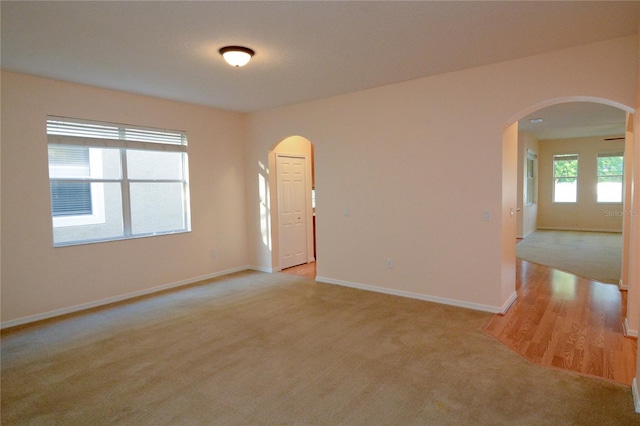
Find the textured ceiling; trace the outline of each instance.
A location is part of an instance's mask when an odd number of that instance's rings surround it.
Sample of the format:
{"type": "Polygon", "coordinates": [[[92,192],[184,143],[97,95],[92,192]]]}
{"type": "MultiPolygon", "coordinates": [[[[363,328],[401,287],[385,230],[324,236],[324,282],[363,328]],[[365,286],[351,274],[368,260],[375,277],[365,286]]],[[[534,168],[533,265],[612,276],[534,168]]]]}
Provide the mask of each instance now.
{"type": "Polygon", "coordinates": [[[640,17],[640,2],[258,2],[134,2],[21,2],[1,1],[2,69],[242,112],[262,110],[446,72],[468,68],[627,35],[635,34],[640,17]],[[217,52],[220,47],[232,44],[246,45],[257,52],[247,67],[235,69],[224,63],[217,52]]]}

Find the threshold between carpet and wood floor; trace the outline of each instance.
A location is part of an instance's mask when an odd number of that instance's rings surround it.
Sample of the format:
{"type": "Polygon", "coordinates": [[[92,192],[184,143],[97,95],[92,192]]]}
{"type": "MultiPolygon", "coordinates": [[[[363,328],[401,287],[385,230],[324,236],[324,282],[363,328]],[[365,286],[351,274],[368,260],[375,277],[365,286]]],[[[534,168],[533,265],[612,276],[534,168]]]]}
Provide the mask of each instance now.
{"type": "Polygon", "coordinates": [[[518,257],[529,262],[547,266],[574,274],[578,276],[605,283],[619,285],[622,260],[622,233],[614,233],[577,231],[537,230],[518,243],[516,247],[518,257]]]}

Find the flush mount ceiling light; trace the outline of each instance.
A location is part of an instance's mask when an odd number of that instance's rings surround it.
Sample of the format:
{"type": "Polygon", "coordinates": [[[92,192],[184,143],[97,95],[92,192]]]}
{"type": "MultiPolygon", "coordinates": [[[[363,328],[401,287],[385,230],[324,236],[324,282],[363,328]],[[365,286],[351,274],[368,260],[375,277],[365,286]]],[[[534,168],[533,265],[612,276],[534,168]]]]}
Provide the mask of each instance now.
{"type": "Polygon", "coordinates": [[[531,122],[529,123],[536,124],[540,123],[544,120],[541,118],[534,118],[529,120],[531,122]]]}
{"type": "Polygon", "coordinates": [[[246,65],[254,54],[255,52],[248,48],[240,46],[227,46],[220,49],[219,52],[222,55],[226,62],[235,67],[240,67],[246,65]]]}

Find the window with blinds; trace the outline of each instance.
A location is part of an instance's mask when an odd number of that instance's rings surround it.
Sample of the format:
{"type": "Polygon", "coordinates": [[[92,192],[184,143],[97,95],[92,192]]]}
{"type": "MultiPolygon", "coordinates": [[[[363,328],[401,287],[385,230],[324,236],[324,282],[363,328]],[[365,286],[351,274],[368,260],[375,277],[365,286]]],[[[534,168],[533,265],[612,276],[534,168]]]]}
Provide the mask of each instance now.
{"type": "Polygon", "coordinates": [[[553,157],[554,184],[553,199],[555,203],[573,203],[577,202],[578,163],[578,154],[561,154],[553,157]]]}
{"type": "Polygon", "coordinates": [[[57,117],[47,117],[48,147],[54,246],[59,246],[157,235],[180,232],[188,232],[190,228],[187,141],[186,132],[87,121],[57,117]]]}
{"type": "Polygon", "coordinates": [[[621,152],[616,152],[612,153],[598,153],[597,158],[597,203],[622,203],[623,199],[623,185],[624,163],[624,154],[621,152]]]}

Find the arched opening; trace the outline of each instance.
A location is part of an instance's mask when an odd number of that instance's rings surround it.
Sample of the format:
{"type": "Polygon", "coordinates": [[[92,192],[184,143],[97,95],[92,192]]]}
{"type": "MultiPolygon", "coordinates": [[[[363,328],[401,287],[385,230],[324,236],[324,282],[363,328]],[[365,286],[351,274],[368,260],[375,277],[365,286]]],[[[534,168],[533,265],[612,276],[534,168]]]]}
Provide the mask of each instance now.
{"type": "MultiPolygon", "coordinates": [[[[565,102],[542,108],[527,115],[518,122],[517,235],[521,242],[517,247],[518,257],[598,281],[617,285],[621,283],[624,213],[629,202],[623,198],[631,191],[625,191],[624,170],[625,157],[629,160],[630,149],[625,148],[627,113],[620,108],[593,102],[565,102]]],[[[627,182],[630,183],[630,167],[626,167],[627,182]]]]}
{"type": "MultiPolygon", "coordinates": [[[[268,177],[267,197],[270,208],[269,239],[272,243],[272,264],[275,271],[315,262],[315,183],[314,146],[307,138],[295,135],[286,138],[277,143],[268,154],[268,170],[272,171],[268,177]]],[[[313,269],[315,277],[315,263],[313,269]]]]}
{"type": "MultiPolygon", "coordinates": [[[[573,230],[620,232],[624,241],[619,269],[621,288],[625,288],[625,277],[628,273],[630,217],[624,213],[631,200],[631,181],[633,137],[630,128],[632,108],[605,99],[590,97],[567,97],[548,100],[529,107],[513,117],[503,135],[503,208],[517,212],[515,223],[511,223],[508,219],[503,222],[503,259],[508,259],[503,268],[508,268],[512,258],[515,262],[515,250],[510,246],[539,228],[573,230]],[[606,156],[623,154],[625,176],[603,176],[598,168],[598,162],[606,163],[611,158],[606,156]],[[609,202],[599,193],[608,186],[597,182],[619,179],[620,199],[616,202],[609,202]],[[569,163],[575,169],[584,161],[580,178],[586,182],[578,187],[578,176],[555,176],[555,166],[569,163]],[[576,154],[579,146],[590,146],[583,158],[576,154]],[[559,196],[559,191],[565,187],[574,192],[563,198],[559,196]],[[542,168],[539,156],[541,149],[546,154],[542,168]],[[506,189],[512,187],[516,181],[516,191],[506,189]],[[547,142],[560,139],[562,143],[547,142]],[[544,149],[540,144],[540,140],[544,140],[544,149]],[[515,225],[515,236],[511,234],[515,225]],[[592,140],[601,142],[593,144],[592,140]]],[[[562,172],[571,174],[565,168],[562,172]]]]}
{"type": "MultiPolygon", "coordinates": [[[[516,218],[536,196],[545,198],[544,202],[564,209],[564,221],[556,227],[584,227],[585,207],[577,207],[577,199],[590,197],[591,207],[604,216],[607,211],[621,211],[620,215],[597,219],[614,219],[612,229],[621,233],[622,254],[617,264],[623,281],[630,272],[631,241],[637,230],[631,227],[632,201],[633,158],[637,164],[637,136],[633,135],[633,109],[604,99],[576,97],[549,100],[531,107],[514,116],[503,132],[502,228],[503,290],[507,290],[517,281],[514,272],[518,269],[518,279],[531,288],[540,284],[537,295],[520,285],[518,294],[524,302],[517,301],[505,315],[503,324],[510,323],[511,333],[519,333],[516,340],[501,331],[502,337],[490,332],[509,347],[534,362],[617,380],[624,375],[624,381],[630,382],[629,372],[635,367],[634,343],[629,343],[638,333],[620,326],[621,322],[637,324],[638,303],[631,291],[638,284],[631,282],[627,298],[616,286],[562,272],[555,267],[545,268],[516,258],[517,231],[526,236],[527,221],[516,218]],[[611,176],[600,174],[599,159],[623,151],[624,176],[616,176],[620,197],[614,204],[601,193],[608,185],[598,188],[598,182],[611,182],[611,176]],[[607,111],[599,106],[616,107],[617,123],[594,123],[581,130],[567,118],[588,110],[607,111]],[[529,120],[539,118],[553,121],[554,114],[545,117],[545,113],[555,113],[557,139],[562,143],[555,143],[552,134],[542,132],[543,137],[523,137],[527,131],[535,133],[529,120]],[[573,196],[557,197],[558,183],[572,183],[573,196]],[[577,163],[573,173],[559,174],[559,170],[566,170],[555,163],[568,160],[577,163]],[[616,352],[618,367],[611,364],[598,353],[605,351],[616,352]],[[610,337],[605,348],[591,338],[599,333],[610,337]],[[553,337],[564,334],[572,337],[560,346],[553,344],[553,337]],[[527,188],[527,178],[541,178],[530,192],[527,188]],[[529,330],[519,329],[512,324],[521,324],[525,316],[529,330]],[[590,137],[599,141],[589,148],[578,145],[589,143],[590,137]],[[627,348],[624,362],[620,351],[621,347],[627,348]],[[527,174],[527,165],[535,172],[527,174]],[[574,209],[573,213],[566,212],[568,206],[574,209]],[[591,181],[577,178],[591,177],[591,181]],[[595,365],[595,358],[603,362],[595,365]],[[508,344],[517,340],[516,346],[508,344]],[[562,117],[563,110],[568,116],[562,117]]],[[[534,230],[543,222],[543,227],[553,228],[546,217],[543,221],[532,220],[534,230]]],[[[537,214],[542,208],[543,200],[538,199],[537,214]]],[[[487,328],[497,329],[500,319],[487,328]]]]}

